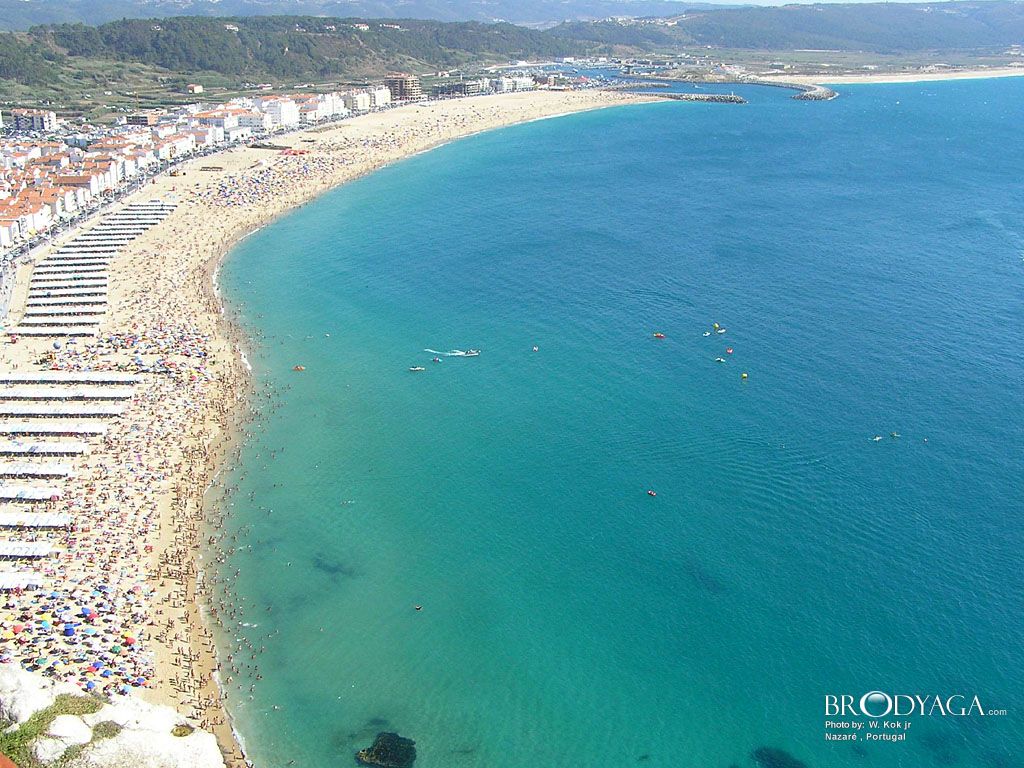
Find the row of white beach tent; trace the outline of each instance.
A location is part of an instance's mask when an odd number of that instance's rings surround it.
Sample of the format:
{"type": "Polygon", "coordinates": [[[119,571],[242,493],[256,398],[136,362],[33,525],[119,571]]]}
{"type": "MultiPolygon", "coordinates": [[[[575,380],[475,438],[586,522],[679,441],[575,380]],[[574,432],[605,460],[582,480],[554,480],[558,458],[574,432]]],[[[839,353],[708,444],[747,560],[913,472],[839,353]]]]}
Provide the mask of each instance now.
{"type": "Polygon", "coordinates": [[[15,336],[52,337],[88,337],[96,335],[106,314],[109,288],[108,269],[111,259],[136,238],[160,222],[175,209],[174,203],[151,201],[130,204],[102,219],[98,224],[59,248],[36,265],[31,275],[25,311],[19,323],[7,332],[15,336]]]}
{"type": "Polygon", "coordinates": [[[0,529],[8,530],[13,538],[0,538],[0,561],[6,561],[15,570],[0,570],[0,590],[28,589],[44,585],[44,576],[30,568],[58,550],[46,532],[55,529],[66,529],[74,522],[72,514],[52,510],[54,505],[66,496],[62,482],[75,477],[71,460],[88,452],[88,438],[104,435],[108,428],[104,420],[120,416],[140,380],[136,374],[118,371],[50,371],[0,373],[0,529]]]}
{"type": "MultiPolygon", "coordinates": [[[[67,528],[75,522],[72,515],[54,508],[66,495],[64,484],[75,476],[73,461],[90,451],[90,442],[107,434],[109,421],[121,417],[140,379],[136,374],[116,371],[45,371],[29,372],[0,371],[0,526],[10,537],[0,538],[0,561],[7,561],[7,568],[0,568],[0,591],[43,587],[46,577],[29,566],[59,550],[46,531],[67,528]]],[[[71,337],[97,335],[108,306],[108,268],[112,259],[134,239],[162,221],[176,207],[168,202],[133,203],[104,218],[101,222],[47,256],[33,268],[24,315],[18,325],[7,331],[13,336],[71,337]]]]}

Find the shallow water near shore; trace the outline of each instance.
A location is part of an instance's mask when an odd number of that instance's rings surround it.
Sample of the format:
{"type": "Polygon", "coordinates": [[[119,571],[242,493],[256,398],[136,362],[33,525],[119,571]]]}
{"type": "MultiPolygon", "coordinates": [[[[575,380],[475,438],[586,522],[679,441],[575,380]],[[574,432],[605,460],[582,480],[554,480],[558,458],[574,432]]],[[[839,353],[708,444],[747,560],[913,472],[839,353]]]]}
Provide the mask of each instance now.
{"type": "Polygon", "coordinates": [[[225,298],[254,336],[250,358],[264,400],[239,466],[228,473],[229,545],[239,547],[221,569],[237,608],[221,633],[221,649],[242,641],[228,703],[257,766],[344,766],[383,729],[416,739],[419,768],[525,768],[529,766],[755,766],[754,750],[777,748],[812,768],[1018,765],[1024,746],[1021,697],[1024,576],[1020,478],[1024,473],[1024,153],[1019,152],[1024,83],[1008,80],[845,87],[833,103],[799,103],[779,89],[743,88],[748,106],[663,103],[605,110],[481,134],[422,154],[332,192],[242,241],[220,271],[225,298]],[[1008,709],[1008,716],[916,717],[904,743],[825,742],[824,696],[872,691],[978,695],[986,709],[1008,709]],[[472,348],[481,356],[434,358],[428,351],[472,348]]]}

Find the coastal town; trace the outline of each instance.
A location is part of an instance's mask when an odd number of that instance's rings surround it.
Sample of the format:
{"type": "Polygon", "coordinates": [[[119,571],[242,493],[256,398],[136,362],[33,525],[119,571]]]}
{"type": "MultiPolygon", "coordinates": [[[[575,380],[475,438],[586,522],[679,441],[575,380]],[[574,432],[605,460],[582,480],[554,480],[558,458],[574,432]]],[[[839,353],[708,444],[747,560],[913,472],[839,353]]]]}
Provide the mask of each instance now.
{"type": "MultiPolygon", "coordinates": [[[[416,75],[392,72],[381,83],[344,91],[290,94],[264,93],[220,103],[202,101],[203,86],[189,85],[189,93],[201,98],[176,108],[145,110],[123,116],[113,125],[91,125],[60,119],[53,110],[21,108],[0,113],[0,126],[7,131],[0,140],[0,259],[4,252],[34,242],[47,233],[63,227],[177,162],[300,128],[307,128],[427,98],[416,75]]],[[[434,98],[524,91],[553,85],[555,78],[516,75],[463,79],[433,88],[434,98]]]]}

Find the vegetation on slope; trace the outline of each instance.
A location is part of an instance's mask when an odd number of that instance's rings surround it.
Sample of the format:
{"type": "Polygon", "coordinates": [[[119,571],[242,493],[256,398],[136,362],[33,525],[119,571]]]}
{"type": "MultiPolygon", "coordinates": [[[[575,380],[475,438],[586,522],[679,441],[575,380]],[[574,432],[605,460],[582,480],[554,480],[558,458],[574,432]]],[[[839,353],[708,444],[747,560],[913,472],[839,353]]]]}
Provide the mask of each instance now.
{"type": "Polygon", "coordinates": [[[26,41],[13,34],[0,32],[0,80],[11,80],[27,85],[41,85],[55,78],[59,73],[58,64],[63,62],[64,57],[49,47],[32,41],[26,41]]]}
{"type": "Polygon", "coordinates": [[[36,45],[52,47],[72,57],[111,59],[138,62],[180,72],[208,71],[228,75],[316,78],[351,75],[400,67],[450,69],[472,62],[548,57],[568,53],[580,53],[592,47],[510,24],[455,23],[451,24],[419,20],[377,21],[280,16],[276,17],[222,18],[181,17],[157,20],[124,20],[93,27],[78,24],[35,27],[29,33],[36,45]]]}

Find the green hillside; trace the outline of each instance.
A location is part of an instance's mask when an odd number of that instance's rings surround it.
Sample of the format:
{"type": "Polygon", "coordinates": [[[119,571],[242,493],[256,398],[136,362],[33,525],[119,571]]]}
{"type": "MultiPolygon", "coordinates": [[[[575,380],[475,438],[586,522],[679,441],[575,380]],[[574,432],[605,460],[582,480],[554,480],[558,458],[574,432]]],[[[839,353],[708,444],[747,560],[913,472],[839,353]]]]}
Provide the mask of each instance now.
{"type": "Polygon", "coordinates": [[[184,73],[204,71],[253,78],[269,77],[318,78],[376,73],[395,68],[450,69],[470,63],[494,62],[586,52],[595,46],[508,24],[446,23],[416,20],[365,21],[356,19],[278,16],[274,17],[218,18],[180,17],[155,20],[125,20],[92,27],[79,24],[34,27],[28,36],[37,46],[65,53],[73,63],[76,58],[95,58],[138,62],[184,73]]]}

